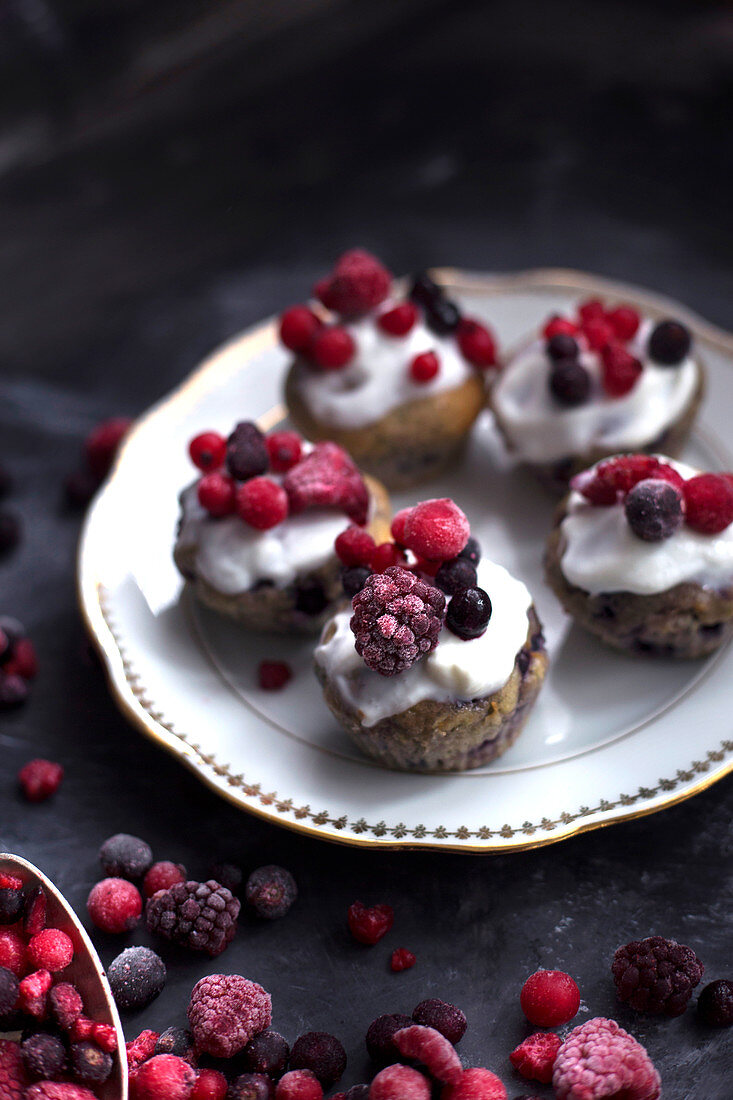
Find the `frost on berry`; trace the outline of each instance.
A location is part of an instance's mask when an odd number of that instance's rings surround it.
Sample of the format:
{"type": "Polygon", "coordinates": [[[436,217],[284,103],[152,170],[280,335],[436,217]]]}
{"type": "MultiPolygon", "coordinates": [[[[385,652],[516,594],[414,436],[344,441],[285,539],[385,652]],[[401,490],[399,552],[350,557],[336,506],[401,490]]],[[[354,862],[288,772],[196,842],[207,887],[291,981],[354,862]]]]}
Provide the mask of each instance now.
{"type": "Polygon", "coordinates": [[[693,991],[703,976],[704,967],[691,948],[662,937],[650,937],[641,941],[634,941],[617,949],[611,967],[618,997],[637,1011],[653,1014],[662,1014],[672,1017],[681,1015],[685,1010],[693,991]]]}
{"type": "Polygon", "coordinates": [[[442,1100],[507,1100],[506,1089],[498,1077],[490,1071],[481,1067],[466,1069],[456,1084],[445,1086],[440,1095],[442,1100]]]}
{"type": "Polygon", "coordinates": [[[377,1074],[371,1084],[369,1092],[369,1100],[430,1100],[431,1094],[430,1086],[427,1080],[421,1073],[410,1067],[396,1064],[386,1067],[377,1074]]]}
{"type": "Polygon", "coordinates": [[[661,1095],[661,1083],[659,1075],[643,1046],[612,1020],[599,1017],[590,1020],[573,1030],[560,1048],[555,1061],[552,1083],[558,1100],[611,1100],[615,1097],[622,1097],[626,1100],[658,1100],[661,1095]]]}
{"type": "Polygon", "coordinates": [[[369,668],[385,676],[392,676],[403,672],[435,648],[445,615],[445,598],[442,592],[403,568],[392,566],[383,573],[370,576],[352,602],[354,611],[350,624],[355,637],[355,648],[369,668]]]}
{"type": "Polygon", "coordinates": [[[525,1078],[538,1081],[546,1084],[551,1082],[554,1063],[562,1041],[559,1036],[551,1032],[538,1032],[525,1039],[510,1055],[510,1061],[513,1067],[525,1078]]]}
{"type": "Polygon", "coordinates": [[[272,1018],[271,996],[259,985],[239,975],[214,974],[203,978],[194,986],[188,1010],[188,1017],[197,1049],[216,1057],[230,1057],[239,1051],[257,1034],[270,1026],[272,1018]]]}
{"type": "Polygon", "coordinates": [[[355,464],[345,450],[333,442],[319,442],[314,449],[285,475],[283,486],[288,496],[291,514],[297,514],[311,507],[331,507],[343,510],[356,524],[363,525],[368,517],[369,496],[367,488],[355,464]]]}
{"type": "Polygon", "coordinates": [[[463,1069],[460,1059],[451,1043],[435,1029],[416,1024],[395,1033],[394,1042],[401,1054],[409,1058],[413,1058],[425,1064],[434,1078],[448,1084],[455,1084],[461,1076],[463,1069]]]}

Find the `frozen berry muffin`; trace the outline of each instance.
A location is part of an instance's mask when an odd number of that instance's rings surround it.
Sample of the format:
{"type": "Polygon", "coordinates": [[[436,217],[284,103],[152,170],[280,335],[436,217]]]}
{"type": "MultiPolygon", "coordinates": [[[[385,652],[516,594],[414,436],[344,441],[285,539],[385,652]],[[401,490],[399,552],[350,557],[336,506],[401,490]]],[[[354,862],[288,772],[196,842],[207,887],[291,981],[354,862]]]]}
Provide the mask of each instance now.
{"type": "Polygon", "coordinates": [[[463,512],[449,499],[426,501],[397,514],[392,526],[393,542],[374,547],[351,527],[337,541],[345,590],[352,598],[352,608],[340,611],[325,627],[315,654],[315,669],[329,707],[348,734],[365,753],[387,767],[416,772],[466,771],[491,761],[509,748],[522,730],[545,678],[547,659],[541,627],[527,588],[500,566],[482,557],[463,512]]]}
{"type": "Polygon", "coordinates": [[[610,308],[597,299],[581,304],[574,318],[552,316],[545,325],[540,338],[528,344],[505,365],[492,390],[491,404],[500,430],[510,451],[522,462],[532,467],[547,485],[564,492],[572,475],[620,451],[664,452],[676,457],[689,436],[704,390],[704,372],[699,360],[694,357],[690,331],[678,321],[642,319],[634,309],[621,305],[610,308]]]}
{"type": "Polygon", "coordinates": [[[316,632],[344,599],[334,541],[348,517],[360,532],[382,536],[389,532],[390,505],[385,489],[374,480],[362,477],[349,455],[335,443],[306,444],[295,431],[275,431],[265,436],[253,422],[240,422],[227,439],[210,430],[193,439],[188,451],[201,476],[183,491],[180,498],[181,514],[174,552],[176,566],[202,603],[252,629],[280,632],[316,632]]]}
{"type": "Polygon", "coordinates": [[[286,399],[292,423],[310,440],[333,439],[345,448],[363,470],[381,479],[390,489],[409,487],[435,477],[458,457],[485,402],[484,372],[497,362],[493,336],[483,324],[462,316],[458,308],[426,274],[414,279],[408,297],[398,293],[390,274],[377,259],[362,251],[354,250],[341,257],[332,274],[315,287],[320,306],[296,306],[281,315],[280,334],[283,345],[296,355],[286,379],[286,399]]]}
{"type": "Polygon", "coordinates": [[[560,506],[546,549],[546,569],[548,581],[568,613],[581,625],[618,650],[693,659],[710,654],[733,635],[733,475],[704,473],[664,457],[639,454],[616,456],[573,478],[571,491],[560,506]]]}

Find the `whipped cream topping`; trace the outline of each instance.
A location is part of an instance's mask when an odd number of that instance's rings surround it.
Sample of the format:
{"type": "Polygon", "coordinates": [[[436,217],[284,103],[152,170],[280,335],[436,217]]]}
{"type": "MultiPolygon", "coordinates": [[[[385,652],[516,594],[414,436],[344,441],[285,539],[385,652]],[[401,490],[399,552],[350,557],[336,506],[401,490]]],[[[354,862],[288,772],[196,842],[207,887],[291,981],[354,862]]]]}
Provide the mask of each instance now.
{"type": "Polygon", "coordinates": [[[528,630],[528,612],[533,601],[526,586],[498,564],[482,559],[478,566],[478,585],[486,590],[492,602],[492,614],[486,631],[480,638],[462,641],[444,626],[435,650],[403,673],[390,677],[384,677],[368,668],[356,651],[354,636],[349,625],[352,613],[350,608],[338,613],[325,627],[322,637],[335,626],[333,636],[318,645],[314,656],[342,697],[359,712],[364,726],[370,727],[382,719],[404,711],[424,699],[447,702],[462,700],[466,701],[490,695],[502,687],[511,675],[517,654],[525,642],[528,630]]]}
{"type": "Polygon", "coordinates": [[[601,358],[598,352],[582,350],[578,359],[591,375],[591,396],[585,404],[571,408],[563,407],[553,398],[548,385],[550,361],[545,352],[545,340],[536,340],[508,363],[499,375],[492,394],[492,401],[513,450],[521,460],[539,463],[556,461],[600,447],[610,452],[632,451],[643,448],[660,436],[683,412],[692,398],[699,381],[699,367],[691,356],[676,366],[660,366],[649,359],[645,347],[654,322],[646,319],[626,348],[644,364],[642,374],[630,392],[622,397],[611,397],[604,392],[601,383],[601,358]]]}
{"type": "Polygon", "coordinates": [[[259,581],[269,581],[278,587],[286,587],[299,576],[320,568],[335,556],[334,540],[351,522],[342,512],[332,509],[309,509],[266,531],[259,531],[247,525],[236,514],[218,519],[211,517],[199,503],[195,482],[181,493],[182,520],[177,540],[178,547],[191,546],[196,547],[196,571],[214,588],[224,595],[235,595],[250,589],[259,581]]]}
{"type": "MultiPolygon", "coordinates": [[[[594,506],[574,490],[569,496],[566,515],[561,524],[564,546],[560,561],[561,570],[570,583],[592,594],[626,591],[641,595],[650,595],[662,592],[684,582],[696,583],[704,587],[719,590],[733,585],[733,523],[717,535],[700,534],[683,524],[670,538],[657,542],[646,542],[633,533],[626,520],[623,502],[608,506],[594,506]]],[[[695,468],[659,455],[660,460],[672,465],[685,480],[699,473],[695,468]]]]}
{"type": "MultiPolygon", "coordinates": [[[[391,410],[408,402],[461,386],[475,371],[461,354],[453,336],[442,337],[432,332],[420,317],[406,337],[395,337],[384,333],[376,323],[376,315],[372,314],[362,319],[343,325],[354,339],[356,352],[351,362],[343,369],[335,371],[316,371],[303,362],[295,363],[293,381],[302,400],[310,412],[320,423],[343,429],[361,428],[378,420],[391,410]],[[414,382],[409,371],[409,364],[416,355],[432,350],[440,359],[440,370],[434,379],[424,383],[414,382]]],[[[399,303],[390,300],[382,304],[379,312],[386,312],[399,303]]]]}

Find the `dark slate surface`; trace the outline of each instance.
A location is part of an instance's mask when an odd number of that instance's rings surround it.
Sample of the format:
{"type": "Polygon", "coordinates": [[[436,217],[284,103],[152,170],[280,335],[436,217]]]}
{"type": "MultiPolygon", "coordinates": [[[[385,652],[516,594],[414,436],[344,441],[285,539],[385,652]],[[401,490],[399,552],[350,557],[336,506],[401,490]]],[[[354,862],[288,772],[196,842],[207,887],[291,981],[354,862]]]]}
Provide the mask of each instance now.
{"type": "MultiPolygon", "coordinates": [[[[534,852],[491,858],[345,850],[297,837],[250,819],[221,802],[118,717],[74,607],[74,554],[79,522],[60,508],[59,482],[75,463],[83,434],[102,415],[138,412],[169,388],[223,337],[300,296],[338,249],[359,242],[375,248],[399,271],[428,261],[497,270],[561,263],[626,278],[677,296],[720,324],[732,326],[730,175],[731,19],[723,4],[462,3],[421,5],[411,22],[399,6],[390,30],[350,26],[332,51],[315,49],[329,28],[317,14],[296,42],[289,31],[259,51],[187,68],[149,98],[132,121],[109,105],[103,126],[88,134],[79,107],[0,179],[0,357],[0,454],[19,482],[13,502],[26,524],[24,545],[0,566],[1,611],[23,618],[39,647],[42,669],[28,706],[0,719],[0,844],[41,864],[80,910],[98,872],[95,850],[108,834],[122,829],[146,836],[159,857],[183,861],[193,875],[203,875],[210,860],[231,857],[247,868],[275,860],[293,869],[303,895],[288,919],[269,927],[246,921],[221,966],[261,981],[274,995],[276,1025],[292,1040],[304,1029],[334,1030],[349,1050],[348,1084],[365,1078],[363,1033],[378,1012],[409,1010],[426,995],[454,999],[470,1016],[462,1054],[501,1073],[511,1096],[528,1091],[508,1068],[507,1053],[526,1034],[517,1003],[521,980],[538,965],[565,967],[579,979],[584,998],[581,1016],[612,1013],[647,1045],[662,1073],[666,1100],[730,1098],[733,1035],[703,1030],[692,1012],[674,1022],[633,1019],[615,1006],[607,966],[617,944],[652,932],[677,937],[702,955],[709,978],[731,975],[731,911],[733,907],[733,789],[729,781],[670,811],[534,852]],[[345,907],[355,898],[394,903],[398,922],[388,941],[370,951],[356,946],[345,931],[345,907]],[[35,754],[62,760],[68,776],[55,801],[31,809],[14,794],[16,769],[35,754]],[[387,955],[398,944],[412,947],[420,961],[410,973],[391,975],[387,955]]],[[[168,950],[169,986],[150,1010],[126,1020],[127,1033],[183,1022],[188,991],[211,964],[168,950]]],[[[105,962],[127,943],[149,942],[142,932],[118,942],[97,938],[105,962]]]]}

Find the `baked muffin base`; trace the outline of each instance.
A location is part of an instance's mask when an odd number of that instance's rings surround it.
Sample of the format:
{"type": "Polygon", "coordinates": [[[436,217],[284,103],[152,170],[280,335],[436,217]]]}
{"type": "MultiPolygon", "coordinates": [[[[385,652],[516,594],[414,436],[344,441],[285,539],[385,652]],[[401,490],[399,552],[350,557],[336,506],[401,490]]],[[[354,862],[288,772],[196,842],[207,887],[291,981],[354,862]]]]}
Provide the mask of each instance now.
{"type": "MultiPolygon", "coordinates": [[[[320,568],[298,575],[290,585],[279,587],[269,582],[260,582],[251,589],[235,594],[222,593],[196,572],[197,549],[195,545],[180,546],[177,542],[173,552],[174,562],[187,583],[188,588],[200,602],[218,613],[233,619],[248,629],[262,632],[310,634],[319,632],[334,613],[346,600],[340,578],[341,567],[335,555],[320,568]],[[311,603],[315,610],[306,610],[309,592],[315,593],[311,603]],[[322,591],[322,601],[317,595],[322,591]]],[[[391,504],[384,486],[373,478],[365,477],[372,503],[373,517],[367,528],[379,544],[390,537],[391,504]]],[[[348,517],[344,516],[344,528],[349,524],[348,517]]]]}
{"type": "Polygon", "coordinates": [[[558,510],[554,526],[547,543],[545,557],[546,579],[565,609],[577,623],[612,647],[629,653],[685,659],[707,657],[733,636],[733,586],[720,590],[711,590],[694,583],[686,582],[652,595],[641,595],[627,591],[592,594],[570,583],[560,569],[565,540],[559,525],[567,512],[564,501],[558,510]]]}
{"type": "Polygon", "coordinates": [[[490,762],[508,749],[521,733],[544,680],[549,662],[540,625],[533,605],[528,612],[529,625],[526,642],[517,655],[512,673],[502,688],[490,695],[470,701],[441,702],[425,699],[402,712],[382,719],[372,726],[364,726],[359,712],[343,699],[321,666],[315,664],[316,674],[323,689],[325,701],[346,732],[364,753],[388,768],[404,771],[435,773],[469,770],[490,762]]]}
{"type": "Polygon", "coordinates": [[[466,445],[469,432],[485,404],[484,382],[478,374],[471,376],[460,386],[415,400],[390,411],[373,423],[357,429],[343,429],[318,421],[303,402],[297,383],[299,373],[308,368],[294,362],[286,378],[285,395],[290,417],[297,430],[313,441],[333,440],[345,448],[360,468],[380,480],[390,489],[406,489],[434,479],[457,461],[466,445]]]}

